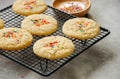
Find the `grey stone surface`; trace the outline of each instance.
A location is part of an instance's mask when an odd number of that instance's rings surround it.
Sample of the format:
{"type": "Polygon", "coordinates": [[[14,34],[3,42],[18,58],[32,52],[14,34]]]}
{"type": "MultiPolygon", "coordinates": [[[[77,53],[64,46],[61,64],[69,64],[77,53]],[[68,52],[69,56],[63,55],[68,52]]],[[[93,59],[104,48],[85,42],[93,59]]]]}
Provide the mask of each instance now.
{"type": "MultiPolygon", "coordinates": [[[[0,55],[0,79],[120,79],[120,19],[120,0],[91,0],[92,2],[92,6],[90,11],[89,14],[90,15],[92,19],[96,20],[100,25],[106,28],[110,29],[111,33],[108,37],[104,39],[89,49],[74,59],[66,65],[52,75],[48,77],[44,77],[22,66],[17,64],[10,60],[0,55]]],[[[12,3],[15,0],[0,0],[0,8],[2,8],[12,3]]],[[[49,4],[50,4],[52,0],[44,0],[49,4]]]]}

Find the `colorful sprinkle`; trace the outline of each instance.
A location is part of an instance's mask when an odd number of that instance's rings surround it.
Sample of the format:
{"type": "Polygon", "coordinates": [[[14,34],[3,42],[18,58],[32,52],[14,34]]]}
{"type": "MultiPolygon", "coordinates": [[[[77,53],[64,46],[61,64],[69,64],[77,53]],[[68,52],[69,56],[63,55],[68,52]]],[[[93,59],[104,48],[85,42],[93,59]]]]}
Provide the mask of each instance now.
{"type": "Polygon", "coordinates": [[[62,49],[64,49],[64,46],[59,47],[62,49]]]}
{"type": "Polygon", "coordinates": [[[90,23],[91,22],[84,22],[80,21],[82,22],[78,22],[77,21],[76,26],[79,28],[80,32],[84,32],[83,28],[88,26],[90,23]]]}
{"type": "Polygon", "coordinates": [[[33,9],[33,6],[35,6],[36,2],[35,0],[32,0],[28,2],[27,0],[25,4],[24,3],[25,9],[33,9]]]}
{"type": "Polygon", "coordinates": [[[22,33],[16,33],[18,32],[14,30],[12,31],[4,32],[3,35],[3,37],[8,38],[16,39],[14,38],[19,37],[21,38],[23,35],[22,33]]]}
{"type": "Polygon", "coordinates": [[[62,8],[60,8],[60,10],[70,14],[74,12],[78,12],[83,10],[83,9],[79,4],[75,4],[72,2],[68,3],[69,5],[70,6],[65,6],[62,8]]]}
{"type": "Polygon", "coordinates": [[[54,48],[54,46],[58,44],[58,41],[53,41],[55,42],[51,42],[49,43],[44,45],[44,47],[50,47],[54,48]]]}
{"type": "Polygon", "coordinates": [[[84,31],[80,29],[80,32],[84,32],[84,31]]]}
{"type": "Polygon", "coordinates": [[[29,35],[25,34],[23,35],[27,36],[29,35]]]}
{"type": "Polygon", "coordinates": [[[54,48],[54,46],[55,46],[61,49],[64,49],[64,46],[63,46],[57,43],[60,43],[57,41],[53,41],[55,42],[51,42],[49,43],[44,45],[44,47],[49,47],[54,48]]]}
{"type": "Polygon", "coordinates": [[[40,27],[40,26],[49,24],[51,22],[46,21],[48,20],[42,19],[38,19],[32,20],[31,18],[31,20],[35,26],[40,27]]]}

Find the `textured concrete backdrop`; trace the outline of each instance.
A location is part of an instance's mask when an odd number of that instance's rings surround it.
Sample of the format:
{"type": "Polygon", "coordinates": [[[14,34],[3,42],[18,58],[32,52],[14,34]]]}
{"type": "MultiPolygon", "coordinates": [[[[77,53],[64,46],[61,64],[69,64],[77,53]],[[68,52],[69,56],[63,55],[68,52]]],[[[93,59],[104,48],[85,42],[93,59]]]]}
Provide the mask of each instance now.
{"type": "MultiPolygon", "coordinates": [[[[22,66],[17,64],[10,60],[0,55],[0,79],[120,79],[120,19],[120,0],[90,0],[92,1],[92,5],[91,9],[89,13],[90,14],[92,19],[96,20],[100,25],[111,30],[111,34],[106,38],[101,41],[74,59],[66,65],[52,75],[48,77],[44,77],[22,66]]],[[[15,0],[0,0],[0,8],[2,8],[12,3],[15,0]]],[[[49,4],[50,4],[52,0],[44,0],[49,4]]]]}

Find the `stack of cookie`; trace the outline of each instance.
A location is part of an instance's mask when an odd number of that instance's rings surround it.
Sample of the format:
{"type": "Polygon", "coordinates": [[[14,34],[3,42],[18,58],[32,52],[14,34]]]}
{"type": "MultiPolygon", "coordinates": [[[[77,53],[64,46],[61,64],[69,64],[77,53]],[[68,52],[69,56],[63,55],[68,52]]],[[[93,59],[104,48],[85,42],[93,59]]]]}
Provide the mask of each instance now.
{"type": "MultiPolygon", "coordinates": [[[[16,0],[12,7],[13,11],[20,15],[27,16],[21,23],[21,28],[7,28],[1,29],[4,25],[4,23],[1,19],[0,22],[0,41],[0,49],[7,50],[19,50],[27,47],[31,44],[33,40],[33,36],[31,35],[41,36],[45,36],[50,35],[56,31],[58,27],[58,24],[56,19],[48,15],[42,14],[47,8],[47,6],[45,2],[41,0],[16,0]]],[[[44,37],[36,42],[33,47],[33,51],[37,56],[53,60],[54,59],[58,59],[66,57],[70,55],[74,52],[75,48],[74,44],[73,43],[71,40],[62,36],[47,36],[49,37],[44,37]]],[[[62,28],[62,32],[66,35],[70,37],[75,38],[81,40],[85,40],[90,39],[95,37],[99,34],[100,30],[100,28],[98,24],[94,21],[90,19],[84,18],[74,18],[65,22],[62,28]]]]}

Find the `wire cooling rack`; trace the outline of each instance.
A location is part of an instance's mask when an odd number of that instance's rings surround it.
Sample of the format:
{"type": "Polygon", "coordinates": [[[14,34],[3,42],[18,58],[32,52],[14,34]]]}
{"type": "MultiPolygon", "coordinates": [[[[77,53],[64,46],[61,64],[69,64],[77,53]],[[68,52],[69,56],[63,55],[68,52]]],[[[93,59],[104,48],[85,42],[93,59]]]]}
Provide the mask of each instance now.
{"type": "MultiPolygon", "coordinates": [[[[101,27],[101,31],[99,35],[96,37],[92,39],[84,40],[85,41],[74,39],[75,38],[70,38],[64,35],[61,30],[62,28],[63,23],[67,20],[73,18],[75,18],[75,16],[70,15],[60,11],[56,9],[51,7],[52,6],[48,6],[48,9],[43,13],[51,16],[52,16],[57,19],[58,23],[59,23],[59,27],[57,31],[51,35],[60,35],[68,38],[72,40],[75,45],[75,50],[73,54],[65,58],[60,59],[56,60],[49,60],[42,58],[38,57],[35,55],[34,54],[32,49],[33,45],[38,39],[42,38],[43,37],[38,37],[34,36],[34,40],[32,45],[22,50],[16,51],[8,51],[0,50],[0,54],[1,54],[10,59],[30,69],[44,76],[48,76],[50,75],[63,66],[71,60],[86,50],[99,41],[105,37],[110,34],[110,31],[106,29],[101,27]]],[[[18,15],[12,11],[11,6],[5,8],[1,10],[0,11],[0,16],[5,22],[5,27],[20,27],[21,22],[24,18],[24,16],[18,15]]]]}

